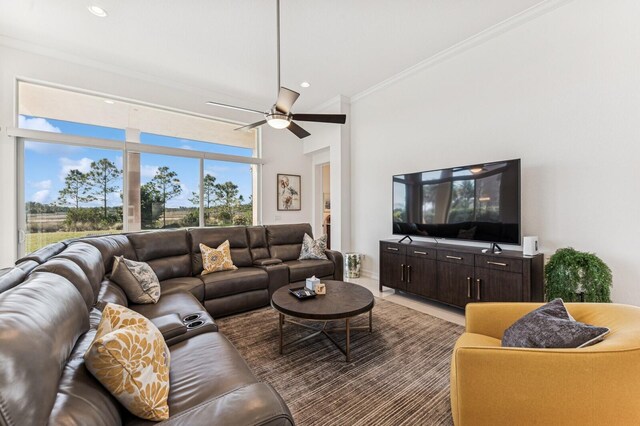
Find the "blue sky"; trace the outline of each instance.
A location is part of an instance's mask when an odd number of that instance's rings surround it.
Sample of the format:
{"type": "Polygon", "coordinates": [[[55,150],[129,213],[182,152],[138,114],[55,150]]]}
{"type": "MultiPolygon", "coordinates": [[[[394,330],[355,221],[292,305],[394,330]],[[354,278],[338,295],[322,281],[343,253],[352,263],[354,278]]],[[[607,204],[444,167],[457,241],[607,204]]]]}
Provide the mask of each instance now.
{"type": "MultiPolygon", "coordinates": [[[[25,200],[46,203],[54,202],[64,185],[64,177],[73,168],[87,173],[92,162],[106,157],[122,169],[123,152],[119,150],[108,150],[26,141],[25,146],[25,200]]],[[[167,166],[178,174],[183,191],[181,195],[168,202],[168,207],[192,206],[188,199],[198,190],[199,178],[199,160],[196,159],[141,153],[141,179],[143,184],[151,180],[158,167],[167,166]]],[[[124,141],[125,137],[124,130],[28,116],[19,116],[19,127],[22,128],[124,141]]],[[[218,183],[231,181],[238,185],[240,193],[247,201],[252,193],[252,176],[249,164],[205,160],[205,172],[215,176],[218,183]]],[[[142,143],[244,156],[252,156],[251,150],[224,145],[175,138],[150,134],[141,134],[142,143]]],[[[121,205],[120,194],[114,193],[109,200],[109,205],[121,205]]],[[[100,204],[96,202],[85,206],[100,204]]]]}

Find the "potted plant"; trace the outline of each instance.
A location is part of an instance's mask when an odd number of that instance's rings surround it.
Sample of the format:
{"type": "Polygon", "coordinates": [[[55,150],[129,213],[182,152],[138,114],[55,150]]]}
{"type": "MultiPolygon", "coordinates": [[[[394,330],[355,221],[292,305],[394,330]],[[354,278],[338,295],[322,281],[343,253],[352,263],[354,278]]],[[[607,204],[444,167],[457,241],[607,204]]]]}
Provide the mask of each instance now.
{"type": "Polygon", "coordinates": [[[569,247],[560,249],[553,254],[545,267],[546,295],[547,300],[552,300],[556,298],[561,298],[566,302],[582,301],[589,302],[611,302],[610,295],[610,288],[612,284],[612,276],[610,268],[597,256],[593,253],[581,252],[569,247]]]}

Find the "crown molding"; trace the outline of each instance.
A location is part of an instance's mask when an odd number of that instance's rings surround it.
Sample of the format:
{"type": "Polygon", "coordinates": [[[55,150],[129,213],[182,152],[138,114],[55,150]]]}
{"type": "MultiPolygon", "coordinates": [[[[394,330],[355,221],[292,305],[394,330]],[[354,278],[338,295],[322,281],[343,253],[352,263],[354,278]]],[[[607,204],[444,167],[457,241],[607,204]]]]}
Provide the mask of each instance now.
{"type": "Polygon", "coordinates": [[[351,103],[354,103],[372,94],[398,82],[418,72],[432,67],[442,62],[499,36],[573,1],[574,0],[544,0],[500,22],[454,45],[439,52],[416,64],[356,94],[351,97],[351,103]]]}

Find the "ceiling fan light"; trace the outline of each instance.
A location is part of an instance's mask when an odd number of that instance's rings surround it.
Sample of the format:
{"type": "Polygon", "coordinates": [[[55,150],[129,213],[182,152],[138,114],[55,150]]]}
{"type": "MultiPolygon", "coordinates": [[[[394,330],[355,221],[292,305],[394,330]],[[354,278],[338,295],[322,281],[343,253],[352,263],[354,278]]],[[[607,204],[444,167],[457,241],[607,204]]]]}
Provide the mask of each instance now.
{"type": "Polygon", "coordinates": [[[291,118],[289,115],[283,114],[274,113],[267,115],[266,119],[268,124],[272,127],[276,129],[283,129],[289,126],[291,122],[291,118]]]}

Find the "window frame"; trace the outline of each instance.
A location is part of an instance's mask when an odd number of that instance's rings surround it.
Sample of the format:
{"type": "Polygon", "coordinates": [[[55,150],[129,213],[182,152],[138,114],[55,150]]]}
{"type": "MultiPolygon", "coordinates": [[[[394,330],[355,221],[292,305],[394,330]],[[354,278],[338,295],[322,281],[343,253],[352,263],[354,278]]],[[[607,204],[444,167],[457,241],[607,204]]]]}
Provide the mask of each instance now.
{"type": "Polygon", "coordinates": [[[253,157],[240,156],[185,149],[143,144],[139,142],[140,130],[126,128],[126,141],[119,141],[107,139],[16,128],[8,128],[7,133],[16,140],[17,178],[17,206],[18,252],[19,256],[26,254],[26,211],[24,187],[25,181],[25,166],[24,145],[27,140],[41,143],[60,144],[120,151],[123,157],[123,233],[130,232],[129,228],[128,199],[127,159],[129,153],[142,153],[157,154],[198,159],[200,167],[199,180],[200,193],[199,218],[199,227],[205,227],[203,187],[204,171],[204,160],[212,160],[247,164],[255,166],[253,177],[253,192],[254,210],[253,221],[254,225],[262,222],[262,167],[264,163],[261,157],[261,130],[257,134],[256,149],[253,157]]]}

